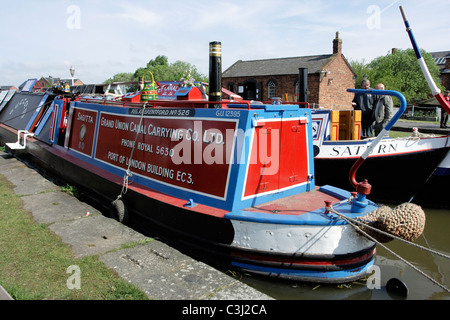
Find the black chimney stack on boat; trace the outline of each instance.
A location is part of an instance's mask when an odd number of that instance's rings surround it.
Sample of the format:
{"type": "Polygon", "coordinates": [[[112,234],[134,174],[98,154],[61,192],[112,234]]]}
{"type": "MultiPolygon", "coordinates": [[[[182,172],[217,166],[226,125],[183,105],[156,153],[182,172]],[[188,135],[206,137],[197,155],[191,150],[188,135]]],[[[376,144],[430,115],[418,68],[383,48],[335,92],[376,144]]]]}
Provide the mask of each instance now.
{"type": "Polygon", "coordinates": [[[137,91],[142,91],[144,86],[143,77],[139,77],[138,80],[138,86],[137,91]]]}
{"type": "MultiPolygon", "coordinates": [[[[214,41],[216,42],[210,42],[209,47],[209,93],[209,101],[222,101],[222,72],[221,49],[221,42],[214,41]]],[[[213,104],[215,105],[210,105],[210,107],[221,108],[221,104],[213,104]]]]}
{"type": "Polygon", "coordinates": [[[298,84],[299,88],[299,93],[298,102],[308,102],[308,69],[306,68],[299,68],[298,84]]]}

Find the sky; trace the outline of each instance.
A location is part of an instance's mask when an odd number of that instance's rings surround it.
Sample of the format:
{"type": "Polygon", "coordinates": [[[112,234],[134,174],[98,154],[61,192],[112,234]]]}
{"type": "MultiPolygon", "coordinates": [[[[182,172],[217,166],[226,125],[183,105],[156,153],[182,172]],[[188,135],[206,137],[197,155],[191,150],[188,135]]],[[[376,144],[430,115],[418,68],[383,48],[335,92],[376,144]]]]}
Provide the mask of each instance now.
{"type": "Polygon", "coordinates": [[[17,87],[28,79],[48,76],[70,78],[70,66],[75,68],[75,77],[87,84],[101,83],[117,73],[134,71],[159,55],[166,55],[170,63],[180,60],[194,64],[203,75],[209,74],[209,42],[220,41],[222,45],[222,70],[224,71],[238,60],[250,60],[328,54],[332,54],[332,42],[338,30],[343,43],[342,52],[348,60],[369,61],[377,57],[387,55],[392,48],[409,49],[411,45],[400,13],[399,6],[404,8],[419,46],[429,52],[450,51],[450,0],[393,0],[367,1],[345,0],[209,0],[203,1],[169,0],[163,1],[145,0],[70,0],[10,1],[0,0],[2,7],[0,14],[0,85],[12,85],[17,87]]]}

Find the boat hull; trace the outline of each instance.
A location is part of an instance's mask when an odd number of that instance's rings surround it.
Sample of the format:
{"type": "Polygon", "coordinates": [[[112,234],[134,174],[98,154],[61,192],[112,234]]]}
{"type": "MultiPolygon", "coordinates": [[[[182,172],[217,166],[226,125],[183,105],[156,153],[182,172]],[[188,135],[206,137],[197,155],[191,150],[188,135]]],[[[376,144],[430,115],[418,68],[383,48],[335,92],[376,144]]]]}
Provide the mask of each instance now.
{"type": "MultiPolygon", "coordinates": [[[[378,202],[397,203],[408,202],[413,198],[413,202],[426,207],[450,207],[448,197],[438,196],[435,191],[429,192],[420,197],[415,196],[427,190],[443,190],[441,184],[445,181],[449,182],[448,176],[439,178],[434,177],[434,173],[439,164],[448,152],[450,147],[441,144],[437,147],[394,153],[381,154],[374,156],[369,156],[358,170],[356,179],[360,181],[367,179],[372,186],[370,198],[378,202]],[[435,194],[431,197],[427,196],[435,194]]],[[[315,157],[316,181],[319,185],[325,181],[338,187],[347,189],[352,188],[349,179],[345,173],[349,171],[355,162],[355,157],[338,156],[334,157],[315,157]]],[[[350,145],[339,144],[342,150],[355,148],[356,144],[350,145]]]]}
{"type": "Polygon", "coordinates": [[[385,137],[381,139],[375,147],[370,146],[376,138],[360,139],[356,133],[360,133],[360,118],[359,111],[347,111],[313,110],[312,119],[314,126],[314,149],[315,177],[318,184],[328,183],[346,189],[351,189],[352,187],[347,174],[358,159],[360,159],[370,147],[371,150],[356,174],[356,180],[359,182],[367,179],[372,186],[370,198],[378,202],[384,202],[399,203],[409,201],[428,207],[449,207],[449,201],[444,192],[445,188],[450,182],[449,172],[442,174],[440,168],[450,148],[450,140],[448,136],[430,136],[418,134],[417,136],[393,138],[385,137]],[[350,133],[356,134],[352,138],[350,133]]]}
{"type": "Polygon", "coordinates": [[[219,109],[165,104],[157,107],[131,106],[114,102],[79,100],[59,96],[50,101],[46,96],[35,98],[33,94],[17,93],[0,114],[0,141],[8,144],[10,151],[45,172],[79,188],[87,195],[95,199],[133,227],[150,236],[159,238],[187,254],[216,266],[297,279],[302,281],[335,283],[351,281],[364,276],[374,257],[374,243],[367,239],[334,214],[326,213],[325,202],[330,202],[336,210],[352,217],[362,216],[376,209],[376,205],[369,200],[364,211],[353,212],[349,192],[328,186],[320,187],[315,186],[310,110],[294,105],[281,107],[274,105],[235,105],[219,109]],[[24,99],[28,100],[27,112],[22,108],[24,99]],[[24,129],[27,135],[18,139],[18,133],[24,129]]]}
{"type": "MultiPolygon", "coordinates": [[[[376,245],[359,235],[349,226],[305,225],[280,225],[275,221],[264,223],[260,221],[251,221],[245,213],[241,213],[234,217],[225,211],[217,210],[215,214],[206,214],[179,205],[176,198],[163,196],[161,200],[150,196],[155,192],[138,186],[131,186],[123,199],[131,216],[130,225],[151,236],[157,237],[187,254],[220,268],[231,268],[248,272],[313,283],[343,283],[352,281],[366,276],[367,270],[373,263],[376,245]],[[278,243],[278,247],[271,247],[271,243],[263,240],[267,233],[278,229],[282,231],[273,237],[273,244],[278,243]],[[281,238],[297,240],[284,247],[279,245],[281,238]],[[302,249],[312,242],[321,244],[307,250],[302,249]],[[348,239],[349,245],[336,244],[344,239],[348,239]],[[330,242],[331,233],[336,240],[330,242]],[[264,246],[256,246],[257,242],[264,246]],[[339,253],[333,253],[338,248],[339,253]]],[[[64,148],[50,145],[33,138],[28,138],[26,150],[14,151],[15,155],[42,169],[65,182],[75,184],[83,190],[88,190],[91,198],[107,206],[117,197],[122,187],[121,180],[108,172],[100,170],[68,154],[64,148]]],[[[13,141],[17,136],[15,130],[0,124],[0,141],[13,141]]]]}
{"type": "Polygon", "coordinates": [[[448,196],[448,187],[450,183],[450,152],[448,152],[443,161],[439,164],[437,168],[434,172],[429,178],[427,182],[423,185],[414,197],[413,202],[420,204],[425,204],[428,206],[439,208],[443,208],[447,209],[450,208],[450,199],[448,196]]]}

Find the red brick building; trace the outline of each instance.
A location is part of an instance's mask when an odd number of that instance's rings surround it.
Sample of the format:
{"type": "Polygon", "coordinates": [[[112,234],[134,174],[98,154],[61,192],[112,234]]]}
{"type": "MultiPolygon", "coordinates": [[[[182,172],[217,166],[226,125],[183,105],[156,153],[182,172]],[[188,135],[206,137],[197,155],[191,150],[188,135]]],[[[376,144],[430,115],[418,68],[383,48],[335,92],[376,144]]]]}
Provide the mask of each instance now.
{"type": "Polygon", "coordinates": [[[272,59],[245,61],[239,60],[223,72],[222,79],[223,86],[249,100],[266,101],[277,96],[286,101],[297,101],[299,94],[299,68],[306,68],[308,73],[307,83],[308,102],[312,105],[328,108],[347,109],[352,109],[353,94],[347,93],[346,88],[354,88],[354,80],[356,76],[350,65],[342,53],[342,42],[337,31],[336,37],[333,41],[333,49],[332,54],[272,59]]]}
{"type": "MultiPolygon", "coordinates": [[[[54,83],[55,84],[62,81],[64,83],[68,83],[70,87],[72,84],[72,79],[65,79],[54,77],[48,76],[50,77],[40,77],[42,78],[38,80],[38,82],[41,87],[41,88],[45,88],[52,87],[54,83]]],[[[85,84],[79,79],[74,79],[74,85],[77,86],[85,84]]]]}

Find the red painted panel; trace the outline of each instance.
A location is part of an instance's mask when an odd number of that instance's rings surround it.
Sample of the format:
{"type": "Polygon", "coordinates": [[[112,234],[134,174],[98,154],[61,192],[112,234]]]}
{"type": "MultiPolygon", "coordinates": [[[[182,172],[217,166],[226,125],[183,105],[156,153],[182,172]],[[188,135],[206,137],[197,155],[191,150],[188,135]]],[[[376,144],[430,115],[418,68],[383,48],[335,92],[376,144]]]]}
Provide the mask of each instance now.
{"type": "Polygon", "coordinates": [[[297,120],[291,121],[283,121],[282,132],[281,138],[283,142],[281,145],[280,172],[280,176],[279,187],[280,189],[308,181],[308,158],[307,147],[306,124],[301,120],[297,120]]]}
{"type": "Polygon", "coordinates": [[[144,117],[141,127],[139,128],[140,117],[125,116],[115,114],[101,113],[98,139],[95,156],[97,159],[125,169],[131,164],[131,171],[159,181],[164,183],[196,192],[221,198],[225,198],[231,159],[234,133],[236,129],[236,121],[209,120],[197,120],[193,118],[150,118],[144,117]],[[138,131],[136,145],[134,142],[138,131]],[[132,161],[129,160],[132,151],[132,161]]]}
{"type": "Polygon", "coordinates": [[[97,120],[97,112],[78,108],[75,107],[73,111],[73,119],[71,127],[71,136],[69,146],[69,148],[84,154],[91,157],[92,156],[93,146],[95,134],[95,128],[97,120]]]}
{"type": "Polygon", "coordinates": [[[59,106],[58,104],[54,104],[53,107],[53,111],[52,111],[50,127],[49,136],[50,141],[53,142],[55,141],[55,134],[57,119],[57,115],[59,106]]]}
{"type": "Polygon", "coordinates": [[[251,149],[251,153],[245,186],[244,197],[255,195],[297,185],[308,180],[308,156],[307,149],[306,122],[301,119],[297,118],[290,120],[279,120],[259,122],[255,128],[251,149]]]}
{"type": "Polygon", "coordinates": [[[280,143],[281,121],[276,121],[258,122],[258,126],[254,130],[253,140],[251,148],[251,154],[249,163],[245,188],[244,197],[260,193],[271,191],[278,189],[279,177],[280,143]]]}

